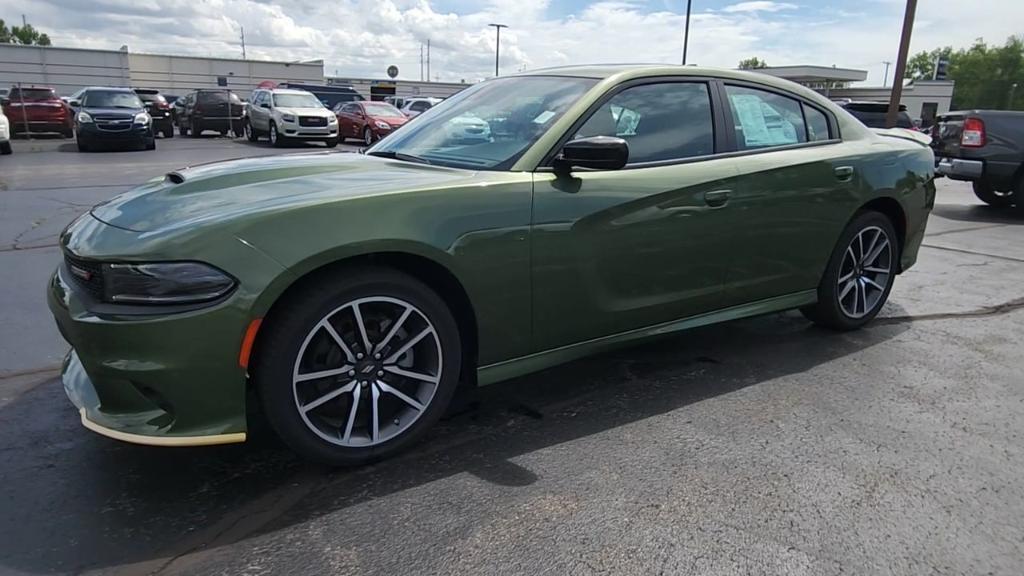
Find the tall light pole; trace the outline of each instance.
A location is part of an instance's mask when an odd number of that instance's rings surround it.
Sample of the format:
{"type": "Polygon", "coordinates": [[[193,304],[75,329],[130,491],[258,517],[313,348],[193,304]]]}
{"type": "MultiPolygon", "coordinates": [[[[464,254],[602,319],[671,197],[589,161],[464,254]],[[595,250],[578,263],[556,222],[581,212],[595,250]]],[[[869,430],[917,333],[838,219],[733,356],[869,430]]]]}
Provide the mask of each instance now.
{"type": "Polygon", "coordinates": [[[684,39],[683,47],[682,64],[686,66],[687,62],[688,36],[691,16],[692,0],[687,0],[687,6],[685,22],[684,39]]]}
{"type": "Polygon", "coordinates": [[[495,77],[499,76],[499,67],[500,45],[500,32],[501,28],[506,28],[509,26],[502,24],[492,23],[487,26],[495,27],[496,31],[496,41],[495,64],[495,77]]]}
{"type": "Polygon", "coordinates": [[[896,124],[900,101],[902,96],[903,78],[905,74],[907,59],[916,10],[917,0],[907,0],[901,40],[895,69],[894,80],[886,120],[886,128],[893,128],[896,124]]]}
{"type": "Polygon", "coordinates": [[[887,81],[889,69],[892,63],[891,61],[882,61],[882,62],[885,66],[885,71],[883,77],[883,87],[887,87],[887,81]]]}

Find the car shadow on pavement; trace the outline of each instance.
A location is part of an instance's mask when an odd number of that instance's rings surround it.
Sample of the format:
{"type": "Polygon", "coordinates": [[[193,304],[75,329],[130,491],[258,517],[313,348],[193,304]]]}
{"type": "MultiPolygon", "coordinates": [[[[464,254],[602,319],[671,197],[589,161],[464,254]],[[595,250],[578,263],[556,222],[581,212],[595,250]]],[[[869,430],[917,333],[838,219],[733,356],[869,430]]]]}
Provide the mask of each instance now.
{"type": "MultiPolygon", "coordinates": [[[[201,448],[161,448],[127,445],[82,430],[56,379],[37,386],[0,409],[0,435],[4,438],[0,488],[5,511],[0,517],[0,570],[51,573],[122,567],[126,572],[153,573],[177,558],[199,551],[209,551],[459,474],[471,474],[484,481],[510,487],[528,486],[549,471],[528,469],[512,461],[517,457],[593,435],[616,432],[617,428],[709,399],[807,370],[891,340],[909,328],[909,321],[881,322],[854,333],[832,333],[809,325],[798,313],[791,312],[701,328],[476,390],[419,444],[396,458],[359,468],[333,470],[298,460],[257,420],[247,444],[201,448]]],[[[588,455],[564,466],[588,467],[588,455]]],[[[897,303],[887,310],[905,317],[897,303]]]]}
{"type": "Polygon", "coordinates": [[[995,207],[983,204],[968,205],[960,204],[937,204],[932,208],[932,215],[956,221],[1016,225],[1024,224],[1024,210],[1019,210],[1009,207],[995,207]]]}

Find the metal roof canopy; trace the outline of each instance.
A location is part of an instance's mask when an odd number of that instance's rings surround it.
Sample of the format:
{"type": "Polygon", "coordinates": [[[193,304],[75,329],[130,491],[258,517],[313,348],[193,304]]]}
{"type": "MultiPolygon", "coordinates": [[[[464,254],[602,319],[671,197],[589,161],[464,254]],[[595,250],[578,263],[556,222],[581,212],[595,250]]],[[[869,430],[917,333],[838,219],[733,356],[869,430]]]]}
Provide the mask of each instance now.
{"type": "Polygon", "coordinates": [[[807,65],[797,65],[793,66],[779,66],[757,69],[753,71],[799,82],[831,81],[850,82],[858,82],[866,80],[868,72],[863,70],[823,66],[807,65]]]}

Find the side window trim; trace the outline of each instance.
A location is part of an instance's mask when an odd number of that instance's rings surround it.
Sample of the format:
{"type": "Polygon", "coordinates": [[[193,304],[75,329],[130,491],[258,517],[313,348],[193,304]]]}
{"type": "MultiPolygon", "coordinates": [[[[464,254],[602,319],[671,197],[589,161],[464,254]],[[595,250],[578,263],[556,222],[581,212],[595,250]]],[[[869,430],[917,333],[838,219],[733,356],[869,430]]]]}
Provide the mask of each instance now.
{"type": "Polygon", "coordinates": [[[724,153],[728,152],[725,128],[723,117],[723,102],[716,87],[717,79],[713,77],[699,76],[662,76],[636,79],[623,82],[608,90],[579,117],[559,139],[557,143],[548,152],[534,170],[541,172],[549,172],[553,170],[551,164],[558,153],[575,133],[601,108],[617,95],[625,90],[643,85],[673,83],[692,83],[703,84],[707,86],[711,108],[714,153],[710,155],[628,164],[619,171],[626,170],[698,162],[719,157],[724,153]]]}

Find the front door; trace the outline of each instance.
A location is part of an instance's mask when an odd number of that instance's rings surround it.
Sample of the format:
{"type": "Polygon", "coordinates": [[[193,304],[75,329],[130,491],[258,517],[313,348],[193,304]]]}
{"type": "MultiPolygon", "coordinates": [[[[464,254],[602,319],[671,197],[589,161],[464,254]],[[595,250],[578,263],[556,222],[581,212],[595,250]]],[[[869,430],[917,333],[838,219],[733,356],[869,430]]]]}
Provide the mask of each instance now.
{"type": "Polygon", "coordinates": [[[574,171],[571,176],[556,176],[548,171],[535,173],[532,245],[534,344],[538,351],[703,313],[719,306],[727,258],[730,212],[729,196],[736,185],[734,160],[712,158],[722,139],[716,139],[710,85],[701,81],[663,82],[626,86],[600,105],[572,137],[615,136],[626,140],[630,148],[629,165],[618,171],[574,171]]]}
{"type": "Polygon", "coordinates": [[[814,105],[759,87],[726,83],[724,91],[730,113],[727,119],[737,151],[750,153],[738,159],[739,184],[734,189],[732,204],[734,230],[731,235],[731,261],[723,296],[725,305],[736,305],[815,289],[846,220],[855,208],[856,196],[853,191],[861,172],[856,152],[839,140],[834,118],[814,105]]]}

